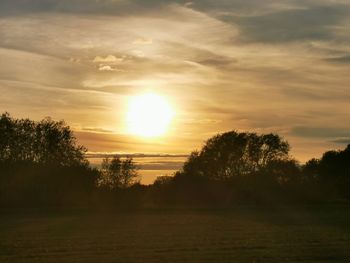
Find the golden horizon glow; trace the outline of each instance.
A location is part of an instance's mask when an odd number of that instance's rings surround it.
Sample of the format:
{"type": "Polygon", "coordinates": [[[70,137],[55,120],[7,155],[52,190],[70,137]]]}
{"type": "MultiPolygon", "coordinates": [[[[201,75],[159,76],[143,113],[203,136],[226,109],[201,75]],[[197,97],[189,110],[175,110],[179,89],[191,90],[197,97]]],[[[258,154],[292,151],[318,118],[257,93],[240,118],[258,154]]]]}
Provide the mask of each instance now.
{"type": "Polygon", "coordinates": [[[157,94],[149,93],[133,97],[129,102],[127,118],[128,133],[138,136],[147,138],[158,137],[164,135],[167,131],[173,117],[174,112],[168,101],[163,97],[157,94]]]}

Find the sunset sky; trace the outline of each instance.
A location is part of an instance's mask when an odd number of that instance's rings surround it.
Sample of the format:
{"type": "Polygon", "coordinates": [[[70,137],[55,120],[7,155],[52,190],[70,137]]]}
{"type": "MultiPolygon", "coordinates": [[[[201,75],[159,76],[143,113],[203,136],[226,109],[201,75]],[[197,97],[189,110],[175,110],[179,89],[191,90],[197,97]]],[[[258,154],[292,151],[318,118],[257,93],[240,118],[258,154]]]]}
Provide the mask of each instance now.
{"type": "Polygon", "coordinates": [[[151,153],[185,154],[200,148],[204,141],[216,133],[232,130],[266,133],[275,132],[285,137],[292,145],[292,155],[301,161],[320,156],[324,150],[343,148],[350,140],[350,0],[287,0],[283,1],[261,0],[202,0],[194,2],[159,0],[0,0],[0,112],[8,111],[14,117],[27,117],[38,120],[50,115],[55,120],[64,119],[74,130],[79,141],[92,152],[151,153]],[[160,108],[151,114],[168,112],[164,133],[152,137],[132,133],[128,124],[132,103],[149,94],[161,99],[160,108]]]}

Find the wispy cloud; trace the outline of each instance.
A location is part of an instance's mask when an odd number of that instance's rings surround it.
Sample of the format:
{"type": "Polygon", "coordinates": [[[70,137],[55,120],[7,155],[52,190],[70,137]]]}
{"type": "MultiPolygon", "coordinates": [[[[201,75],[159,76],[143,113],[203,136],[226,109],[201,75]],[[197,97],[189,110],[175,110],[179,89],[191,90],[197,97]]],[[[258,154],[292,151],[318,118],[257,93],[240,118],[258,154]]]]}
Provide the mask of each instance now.
{"type": "Polygon", "coordinates": [[[139,38],[133,41],[133,44],[140,45],[149,45],[153,43],[153,42],[152,38],[142,37],[140,38],[139,38]]]}
{"type": "Polygon", "coordinates": [[[308,127],[300,126],[292,129],[291,132],[294,135],[303,137],[320,138],[325,138],[344,137],[350,137],[350,129],[338,127],[331,128],[329,127],[308,127]]]}
{"type": "Polygon", "coordinates": [[[338,57],[327,58],[326,60],[331,62],[340,63],[350,63],[350,53],[349,55],[337,56],[338,57]]]}
{"type": "Polygon", "coordinates": [[[0,93],[0,109],[12,112],[17,116],[39,118],[49,115],[57,119],[64,119],[77,129],[77,137],[93,151],[166,152],[185,152],[199,147],[209,135],[230,129],[279,132],[296,145],[292,150],[295,155],[311,155],[312,150],[319,151],[349,137],[346,132],[328,137],[319,135],[330,131],[325,127],[341,127],[342,132],[350,130],[348,106],[350,98],[349,82],[350,26],[350,5],[347,0],[225,1],[198,1],[84,0],[1,0],[0,5],[0,93]],[[125,113],[129,96],[150,90],[163,94],[176,108],[177,114],[167,138],[156,143],[138,140],[125,134],[125,113]],[[317,145],[325,142],[320,149],[317,145]]]}
{"type": "Polygon", "coordinates": [[[111,55],[107,55],[106,57],[98,56],[95,57],[93,61],[93,62],[100,63],[108,63],[121,62],[125,59],[123,57],[119,58],[115,57],[117,56],[111,55]]]}

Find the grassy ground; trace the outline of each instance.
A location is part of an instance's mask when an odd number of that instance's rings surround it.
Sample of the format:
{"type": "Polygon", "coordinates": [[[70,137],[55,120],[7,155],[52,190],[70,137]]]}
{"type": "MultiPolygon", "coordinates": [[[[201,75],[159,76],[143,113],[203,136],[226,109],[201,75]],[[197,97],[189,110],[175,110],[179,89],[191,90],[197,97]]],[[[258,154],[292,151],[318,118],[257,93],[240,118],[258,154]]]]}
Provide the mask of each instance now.
{"type": "Polygon", "coordinates": [[[132,212],[93,214],[84,212],[37,214],[7,213],[0,215],[0,262],[139,262],[350,262],[350,206],[314,206],[312,207],[257,208],[251,207],[238,207],[229,211],[217,210],[153,210],[132,212]]]}

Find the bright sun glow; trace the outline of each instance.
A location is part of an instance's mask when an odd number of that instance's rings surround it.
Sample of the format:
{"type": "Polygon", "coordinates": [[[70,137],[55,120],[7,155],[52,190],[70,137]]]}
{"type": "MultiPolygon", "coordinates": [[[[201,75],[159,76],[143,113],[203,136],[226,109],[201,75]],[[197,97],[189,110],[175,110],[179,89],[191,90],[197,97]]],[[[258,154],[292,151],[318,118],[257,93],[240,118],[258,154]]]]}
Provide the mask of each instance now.
{"type": "Polygon", "coordinates": [[[140,136],[145,137],[155,137],[160,136],[166,133],[168,127],[174,114],[173,110],[169,104],[166,99],[161,96],[154,94],[146,94],[138,96],[132,98],[129,103],[128,116],[127,115],[128,127],[129,133],[140,136]]]}

